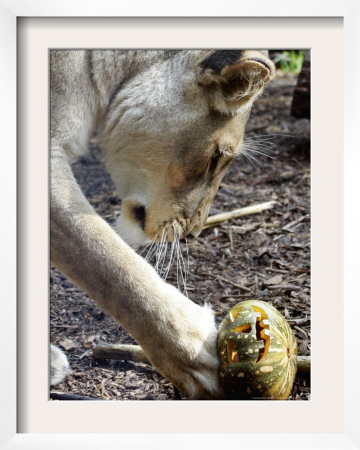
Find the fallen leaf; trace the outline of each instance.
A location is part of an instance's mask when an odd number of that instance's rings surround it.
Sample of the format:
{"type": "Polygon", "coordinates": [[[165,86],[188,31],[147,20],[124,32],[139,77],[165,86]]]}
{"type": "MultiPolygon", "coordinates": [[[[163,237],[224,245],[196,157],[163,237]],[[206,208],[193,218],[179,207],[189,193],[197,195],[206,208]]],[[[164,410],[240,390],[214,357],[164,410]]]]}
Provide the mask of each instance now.
{"type": "Polygon", "coordinates": [[[281,283],[283,279],[283,276],[281,275],[277,275],[267,280],[264,280],[264,284],[267,285],[277,285],[281,283]]]}
{"type": "Polygon", "coordinates": [[[59,345],[67,351],[68,351],[77,347],[76,343],[70,339],[68,338],[66,338],[59,342],[59,345]]]}

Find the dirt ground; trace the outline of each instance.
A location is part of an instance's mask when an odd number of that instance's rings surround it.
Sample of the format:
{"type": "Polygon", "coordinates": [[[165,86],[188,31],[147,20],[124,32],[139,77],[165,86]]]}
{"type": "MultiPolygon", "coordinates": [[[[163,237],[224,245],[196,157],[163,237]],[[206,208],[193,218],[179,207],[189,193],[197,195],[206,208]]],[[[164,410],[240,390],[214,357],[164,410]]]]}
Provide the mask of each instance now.
{"type": "MultiPolygon", "coordinates": [[[[219,323],[232,306],[242,300],[255,298],[269,301],[285,315],[296,335],[299,355],[310,355],[310,176],[310,124],[308,119],[296,119],[290,115],[292,96],[296,81],[295,75],[279,75],[255,105],[247,127],[247,145],[260,152],[269,152],[269,157],[257,153],[256,162],[240,156],[230,167],[216,197],[210,215],[272,200],[276,202],[274,209],[225,222],[217,227],[204,230],[199,237],[188,242],[188,252],[183,245],[183,256],[189,255],[189,273],[185,282],[189,299],[202,305],[206,302],[212,305],[219,323]]],[[[186,400],[177,390],[148,364],[119,361],[97,361],[92,358],[92,347],[102,343],[134,343],[133,339],[109,316],[101,311],[91,299],[56,270],[51,267],[50,329],[51,341],[66,350],[73,372],[59,385],[52,387],[52,391],[63,392],[107,400],[186,400]]],[[[90,151],[90,155],[73,165],[79,183],[96,211],[111,224],[118,215],[121,203],[101,161],[100,151],[94,147],[90,151]]],[[[297,378],[289,400],[310,400],[310,380],[297,378]]],[[[184,290],[182,279],[178,280],[176,263],[168,276],[168,281],[184,290]]]]}

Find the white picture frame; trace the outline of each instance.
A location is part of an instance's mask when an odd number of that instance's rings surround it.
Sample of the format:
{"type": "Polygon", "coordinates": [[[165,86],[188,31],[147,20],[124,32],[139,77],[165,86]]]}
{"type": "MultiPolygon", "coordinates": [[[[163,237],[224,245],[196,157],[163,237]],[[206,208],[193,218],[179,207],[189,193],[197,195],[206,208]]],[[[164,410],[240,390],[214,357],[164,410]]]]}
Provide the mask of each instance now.
{"type": "MultiPolygon", "coordinates": [[[[257,0],[233,2],[225,0],[218,4],[204,4],[187,1],[173,3],[158,1],[152,2],[138,1],[122,3],[107,0],[99,1],[33,1],[0,0],[1,90],[1,115],[0,122],[3,149],[0,154],[2,205],[2,218],[0,222],[1,252],[0,355],[1,359],[0,382],[0,448],[9,449],[51,448],[101,449],[105,448],[208,449],[218,449],[236,445],[245,448],[291,449],[295,448],[318,449],[344,449],[359,448],[359,354],[357,346],[356,324],[359,308],[356,296],[358,269],[356,250],[360,248],[355,210],[360,190],[358,173],[360,140],[359,135],[360,74],[359,69],[359,2],[355,0],[343,1],[311,2],[295,0],[262,2],[257,0]],[[248,433],[242,426],[239,407],[239,423],[233,424],[233,433],[218,433],[216,417],[211,416],[213,432],[183,432],[181,423],[187,411],[182,405],[188,402],[174,402],[170,413],[178,423],[178,432],[117,433],[116,429],[107,433],[78,432],[55,433],[45,428],[36,432],[22,433],[18,431],[19,408],[22,408],[22,398],[18,396],[17,376],[18,334],[27,332],[18,321],[17,294],[30,282],[17,277],[17,268],[21,267],[24,248],[23,234],[17,235],[17,208],[27,208],[21,198],[17,199],[17,183],[26,183],[17,167],[16,147],[22,130],[17,130],[17,97],[23,93],[17,91],[17,44],[18,20],[22,17],[54,18],[59,17],[196,17],[289,18],[306,17],[343,18],[344,61],[335,54],[328,64],[329,79],[334,65],[344,67],[343,79],[330,83],[331,89],[344,89],[344,113],[340,112],[343,122],[344,148],[342,164],[345,173],[336,181],[345,181],[340,190],[345,220],[343,227],[335,229],[343,235],[333,237],[342,241],[343,253],[335,255],[341,270],[344,302],[340,326],[343,330],[341,342],[332,342],[332,323],[319,321],[319,310],[315,308],[315,317],[324,328],[318,332],[318,339],[324,338],[324,345],[333,346],[339,356],[337,365],[343,368],[341,418],[332,432],[288,432],[285,425],[266,433],[248,433]]],[[[290,419],[294,411],[293,402],[282,402],[290,419]]],[[[339,199],[328,199],[330,207],[326,209],[331,223],[331,205],[339,199]]],[[[324,160],[324,171],[328,169],[329,161],[324,160]]],[[[152,404],[145,407],[151,415],[152,404]]],[[[265,419],[259,412],[260,423],[265,419]]],[[[324,258],[332,257],[331,251],[324,258]]],[[[64,402],[57,402],[61,409],[64,402]]],[[[331,382],[331,368],[328,376],[331,382]]],[[[98,420],[103,420],[101,413],[98,420]]]]}

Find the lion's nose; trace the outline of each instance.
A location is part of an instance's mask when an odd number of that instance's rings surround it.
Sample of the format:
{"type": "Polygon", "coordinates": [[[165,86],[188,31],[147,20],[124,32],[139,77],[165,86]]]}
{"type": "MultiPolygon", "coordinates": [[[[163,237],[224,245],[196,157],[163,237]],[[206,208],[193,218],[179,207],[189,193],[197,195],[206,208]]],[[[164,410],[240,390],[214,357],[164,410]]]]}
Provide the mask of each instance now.
{"type": "Polygon", "coordinates": [[[133,215],[135,219],[139,224],[143,231],[145,229],[146,213],[145,207],[142,205],[138,206],[134,206],[133,209],[133,215]]]}

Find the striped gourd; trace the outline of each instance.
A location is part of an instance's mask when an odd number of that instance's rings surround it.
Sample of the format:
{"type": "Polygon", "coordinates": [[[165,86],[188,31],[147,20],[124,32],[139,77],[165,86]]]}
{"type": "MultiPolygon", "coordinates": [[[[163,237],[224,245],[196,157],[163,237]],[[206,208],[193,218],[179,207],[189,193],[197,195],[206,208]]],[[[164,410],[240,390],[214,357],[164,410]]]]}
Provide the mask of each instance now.
{"type": "Polygon", "coordinates": [[[220,325],[218,333],[218,349],[220,360],[220,379],[229,399],[287,399],[291,392],[297,368],[297,346],[294,334],[285,318],[272,306],[267,302],[256,300],[250,300],[239,303],[229,312],[220,325]]]}

